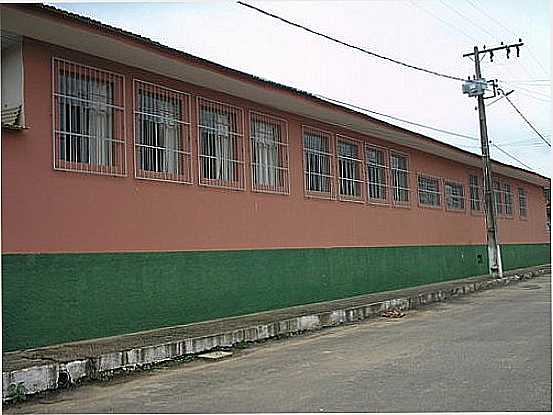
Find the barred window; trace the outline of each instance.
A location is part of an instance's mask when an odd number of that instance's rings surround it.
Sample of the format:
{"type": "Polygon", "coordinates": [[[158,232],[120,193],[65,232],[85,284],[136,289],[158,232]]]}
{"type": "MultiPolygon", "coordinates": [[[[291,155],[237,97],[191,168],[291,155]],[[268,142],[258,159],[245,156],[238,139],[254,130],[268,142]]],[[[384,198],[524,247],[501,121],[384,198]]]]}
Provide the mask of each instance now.
{"type": "Polygon", "coordinates": [[[367,184],[369,200],[384,202],[388,200],[387,177],[387,169],[385,151],[382,149],[369,146],[366,146],[365,150],[366,154],[367,172],[367,184]]]}
{"type": "Polygon", "coordinates": [[[54,135],[54,169],[89,173],[124,176],[126,172],[124,115],[124,79],[122,75],[56,58],[53,61],[54,135]]]}
{"type": "Polygon", "coordinates": [[[513,213],[512,200],[511,186],[507,183],[503,183],[502,186],[503,189],[504,205],[505,214],[508,216],[512,216],[513,213]]]}
{"type": "Polygon", "coordinates": [[[497,214],[500,215],[504,214],[504,208],[503,195],[501,189],[500,182],[497,180],[493,180],[493,184],[492,185],[493,189],[494,201],[494,206],[497,214]]]}
{"type": "Polygon", "coordinates": [[[191,179],[191,167],[189,105],[189,95],[142,81],[135,80],[134,84],[135,104],[134,112],[135,116],[135,149],[136,177],[190,183],[191,179]]]}
{"type": "Polygon", "coordinates": [[[418,189],[419,201],[420,205],[437,207],[441,206],[441,199],[440,180],[436,178],[422,175],[418,175],[418,189]]]}
{"type": "Polygon", "coordinates": [[[446,203],[447,208],[453,210],[465,210],[464,189],[463,184],[447,181],[446,180],[444,187],[445,191],[446,203]]]}
{"type": "Polygon", "coordinates": [[[198,153],[200,176],[200,184],[204,185],[236,189],[244,189],[243,126],[243,114],[241,109],[202,98],[198,98],[198,109],[199,115],[198,120],[199,138],[198,153]]]}
{"type": "Polygon", "coordinates": [[[474,175],[469,175],[470,205],[471,211],[481,211],[482,209],[481,195],[482,193],[481,181],[478,176],[474,175]]]}
{"type": "Polygon", "coordinates": [[[396,153],[390,153],[390,160],[393,197],[394,202],[398,204],[408,204],[410,199],[409,196],[410,192],[409,185],[409,178],[408,161],[407,157],[396,153]]]}
{"type": "Polygon", "coordinates": [[[288,148],[287,125],[285,121],[280,119],[252,112],[250,118],[251,152],[252,174],[252,185],[254,190],[282,193],[289,193],[288,148]]]}
{"type": "Polygon", "coordinates": [[[332,160],[333,156],[330,143],[331,139],[330,134],[309,127],[305,127],[303,132],[304,152],[304,172],[305,188],[308,193],[319,194],[329,197],[333,196],[333,188],[332,183],[333,179],[332,160]]]}
{"type": "Polygon", "coordinates": [[[528,216],[527,195],[526,191],[522,188],[518,188],[519,204],[519,213],[521,217],[525,218],[528,216]]]}
{"type": "Polygon", "coordinates": [[[339,181],[339,194],[346,199],[355,200],[359,200],[363,198],[362,193],[363,184],[362,171],[362,162],[360,154],[360,145],[352,141],[345,139],[344,137],[337,139],[337,149],[339,181]]]}

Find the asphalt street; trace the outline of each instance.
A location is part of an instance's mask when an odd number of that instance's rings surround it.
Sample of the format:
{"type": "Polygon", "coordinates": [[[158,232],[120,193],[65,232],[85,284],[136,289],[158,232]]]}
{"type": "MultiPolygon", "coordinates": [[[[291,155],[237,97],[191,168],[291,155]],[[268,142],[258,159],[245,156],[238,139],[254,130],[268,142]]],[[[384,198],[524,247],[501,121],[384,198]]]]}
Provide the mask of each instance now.
{"type": "Polygon", "coordinates": [[[235,352],[234,356],[217,362],[198,361],[154,370],[133,376],[116,378],[110,382],[91,384],[5,409],[5,413],[61,413],[94,412],[140,413],[309,412],[365,412],[520,411],[551,411],[551,281],[548,275],[502,288],[485,291],[414,311],[399,319],[379,319],[281,340],[272,341],[235,352]]]}

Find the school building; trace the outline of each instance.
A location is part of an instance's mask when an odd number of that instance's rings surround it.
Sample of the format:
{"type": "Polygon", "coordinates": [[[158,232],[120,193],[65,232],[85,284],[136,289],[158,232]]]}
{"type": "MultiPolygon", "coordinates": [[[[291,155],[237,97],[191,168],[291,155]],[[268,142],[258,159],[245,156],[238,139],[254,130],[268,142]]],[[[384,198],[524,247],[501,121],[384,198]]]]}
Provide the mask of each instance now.
{"type": "MultiPolygon", "coordinates": [[[[489,272],[483,210],[481,158],[474,154],[287,87],[178,51],[137,35],[50,6],[5,4],[1,7],[2,49],[2,262],[3,350],[8,351],[172,326],[483,274],[489,272]]],[[[504,270],[550,262],[550,235],[547,224],[545,191],[550,189],[550,178],[499,162],[492,162],[494,193],[504,270]]]]}

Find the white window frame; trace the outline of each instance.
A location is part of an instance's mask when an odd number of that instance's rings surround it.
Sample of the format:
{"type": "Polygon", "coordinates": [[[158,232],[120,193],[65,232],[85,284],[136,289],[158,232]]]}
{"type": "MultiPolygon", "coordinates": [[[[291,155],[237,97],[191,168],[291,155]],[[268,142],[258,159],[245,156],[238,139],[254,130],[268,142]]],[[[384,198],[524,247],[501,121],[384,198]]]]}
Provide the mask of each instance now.
{"type": "Polygon", "coordinates": [[[417,175],[417,201],[419,207],[437,209],[443,209],[443,181],[441,177],[435,176],[429,174],[418,172],[417,175]],[[434,181],[438,184],[438,190],[436,191],[424,189],[421,189],[420,185],[420,179],[424,179],[434,181]],[[421,194],[432,194],[437,196],[437,204],[431,204],[425,203],[421,201],[421,194]]]}
{"type": "Polygon", "coordinates": [[[443,183],[444,201],[445,201],[444,205],[447,211],[458,212],[465,212],[466,208],[466,198],[465,187],[463,183],[454,180],[444,179],[443,183]],[[448,192],[448,186],[459,186],[462,191],[462,196],[454,196],[448,192]],[[449,206],[451,199],[461,200],[463,206],[459,208],[449,206]]]}
{"type": "Polygon", "coordinates": [[[390,149],[388,153],[389,157],[390,185],[390,200],[392,201],[392,205],[398,207],[410,207],[412,198],[411,181],[410,163],[411,163],[409,155],[405,153],[395,150],[390,149]],[[407,170],[393,168],[392,158],[394,156],[398,156],[406,159],[407,170]],[[402,187],[394,185],[395,173],[397,171],[405,174],[407,183],[407,187],[402,187]],[[396,200],[395,196],[397,191],[401,191],[406,192],[407,196],[407,201],[400,200],[396,200]]]}
{"type": "MultiPolygon", "coordinates": [[[[242,108],[222,102],[210,99],[199,95],[196,100],[197,122],[197,143],[198,181],[201,186],[244,191],[245,189],[245,157],[244,134],[244,112],[242,108]],[[238,152],[227,157],[215,155],[203,154],[202,145],[202,132],[211,130],[211,134],[215,134],[216,139],[214,140],[215,152],[224,153],[225,148],[221,145],[217,149],[217,144],[222,143],[220,137],[224,137],[231,145],[236,144],[239,148],[238,152]],[[202,124],[202,108],[204,105],[209,108],[217,111],[212,113],[223,116],[225,113],[230,120],[232,114],[239,119],[233,126],[230,122],[226,125],[227,131],[224,131],[223,124],[217,124],[217,127],[202,124]],[[223,169],[224,175],[232,173],[233,178],[203,177],[202,172],[202,166],[205,159],[211,159],[215,161],[215,170],[223,169]],[[235,144],[233,140],[237,140],[235,144]],[[225,168],[228,172],[224,172],[225,168]]],[[[216,171],[216,175],[221,174],[216,171]]]]}
{"type": "Polygon", "coordinates": [[[251,189],[255,192],[270,193],[286,195],[290,194],[289,152],[288,124],[285,119],[268,114],[255,111],[249,111],[249,134],[250,136],[249,145],[251,173],[251,189]],[[274,141],[268,144],[274,145],[277,150],[276,159],[276,164],[271,164],[269,160],[265,163],[254,163],[254,153],[260,137],[254,137],[254,122],[259,122],[271,124],[280,129],[280,141],[274,141]],[[277,172],[276,181],[278,182],[278,177],[282,176],[282,186],[277,183],[256,183],[256,179],[260,174],[269,177],[271,168],[277,172]]]}
{"type": "Polygon", "coordinates": [[[503,203],[504,205],[505,217],[512,218],[514,213],[514,206],[513,199],[512,186],[510,182],[506,182],[502,181],[501,184],[501,189],[503,193],[503,203]],[[507,203],[507,194],[509,197],[509,203],[507,203]],[[511,212],[507,212],[507,207],[509,207],[511,212]],[[505,190],[508,185],[509,191],[505,190]]]}
{"type": "Polygon", "coordinates": [[[363,151],[363,143],[359,140],[354,139],[346,136],[337,134],[335,141],[336,167],[337,178],[338,180],[337,191],[338,199],[343,201],[362,202],[364,203],[364,191],[365,185],[363,163],[364,154],[363,151]],[[357,158],[345,156],[340,156],[339,149],[339,143],[341,142],[352,145],[357,146],[357,158]],[[341,162],[353,164],[357,168],[358,174],[358,178],[342,177],[341,170],[341,162]],[[342,193],[342,181],[353,189],[359,188],[359,193],[351,195],[342,193]]]}
{"type": "Polygon", "coordinates": [[[133,100],[134,120],[133,125],[134,147],[134,162],[135,178],[142,179],[189,184],[193,183],[192,173],[191,134],[191,95],[187,93],[135,78],[133,81],[133,100]],[[180,132],[180,149],[172,149],[167,146],[162,147],[138,143],[136,124],[146,118],[159,119],[169,125],[175,126],[180,132]],[[181,119],[177,119],[173,117],[165,117],[158,113],[142,111],[139,110],[139,104],[137,101],[140,88],[149,88],[148,92],[163,95],[165,97],[170,97],[175,102],[179,102],[181,106],[181,119]],[[175,166],[181,165],[183,169],[182,175],[169,171],[148,170],[140,168],[139,152],[141,148],[147,148],[151,151],[168,153],[172,155],[171,159],[174,159],[175,166]]]}
{"type": "Polygon", "coordinates": [[[388,205],[392,197],[390,172],[389,163],[390,163],[389,150],[383,147],[368,143],[365,143],[365,155],[366,187],[367,199],[369,204],[388,205]],[[383,158],[383,163],[382,165],[369,162],[368,157],[369,151],[374,150],[382,152],[383,158]],[[369,175],[371,168],[381,169],[382,173],[383,184],[380,182],[371,182],[369,175]],[[371,186],[382,189],[385,196],[384,198],[379,198],[371,197],[371,186]]]}
{"type": "Polygon", "coordinates": [[[528,220],[528,194],[525,188],[519,186],[517,189],[519,204],[519,217],[524,220],[528,220]],[[523,198],[525,203],[524,209],[521,202],[523,198]],[[524,198],[520,197],[524,194],[524,198]],[[523,208],[525,213],[524,215],[523,213],[523,208]]]}
{"type": "Polygon", "coordinates": [[[52,138],[53,166],[54,170],[91,174],[127,177],[126,131],[125,90],[125,77],[121,74],[58,57],[52,57],[51,67],[52,87],[52,138]],[[87,79],[95,79],[97,84],[112,84],[111,90],[113,102],[104,102],[62,93],[58,76],[61,70],[68,73],[77,73],[87,79]],[[79,108],[79,124],[86,123],[91,128],[91,119],[96,121],[95,132],[84,133],[71,131],[73,117],[71,113],[72,108],[79,108]],[[86,149],[87,158],[105,159],[99,162],[88,162],[77,160],[66,159],[62,154],[67,151],[68,146],[70,154],[75,146],[75,159],[79,158],[78,153],[86,149]],[[60,107],[64,101],[70,108],[66,120],[69,124],[69,132],[62,125],[60,107]],[[111,130],[110,135],[106,137],[101,132],[103,128],[111,130]],[[110,112],[110,117],[103,118],[102,111],[107,112],[106,107],[110,112]],[[88,111],[87,116],[82,116],[83,109],[88,111]],[[71,145],[72,141],[76,142],[76,146],[71,145]],[[91,143],[96,139],[96,145],[91,143]],[[67,146],[67,139],[71,140],[67,146]]]}
{"type": "Polygon", "coordinates": [[[473,214],[482,214],[485,209],[485,201],[483,177],[478,174],[469,173],[468,180],[468,192],[467,196],[468,200],[468,205],[467,209],[473,214]],[[471,182],[471,177],[477,177],[477,186],[473,186],[471,182]],[[472,190],[476,188],[476,194],[477,192],[478,199],[472,199],[472,190]],[[473,202],[476,200],[478,201],[479,209],[473,209],[473,202]]]}
{"type": "Polygon", "coordinates": [[[302,134],[301,138],[302,146],[303,173],[304,193],[306,197],[326,199],[334,199],[336,186],[335,181],[336,176],[335,171],[334,137],[332,133],[319,128],[306,125],[302,125],[302,134]],[[309,152],[310,154],[324,157],[328,157],[329,170],[328,174],[320,173],[310,173],[306,164],[306,158],[309,152]],[[328,139],[328,152],[320,151],[312,149],[306,149],[305,144],[305,134],[309,131],[328,139]],[[311,175],[323,177],[327,178],[330,186],[329,192],[312,190],[309,187],[309,182],[311,175]]]}

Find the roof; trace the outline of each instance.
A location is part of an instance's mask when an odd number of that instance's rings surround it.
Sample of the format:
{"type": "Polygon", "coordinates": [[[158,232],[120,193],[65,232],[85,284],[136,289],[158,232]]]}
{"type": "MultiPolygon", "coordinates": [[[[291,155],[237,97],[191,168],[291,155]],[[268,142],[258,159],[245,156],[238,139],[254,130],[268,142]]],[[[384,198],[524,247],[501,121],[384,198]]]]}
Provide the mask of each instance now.
{"type": "MultiPolygon", "coordinates": [[[[184,62],[195,64],[211,71],[221,73],[238,81],[271,89],[277,91],[284,92],[305,100],[320,107],[336,111],[368,121],[383,128],[405,134],[417,139],[421,139],[435,147],[443,148],[450,154],[454,152],[467,158],[480,162],[481,156],[440,141],[433,138],[386,122],[370,116],[366,114],[318,97],[308,92],[272,81],[210,61],[170,47],[143,36],[118,28],[108,25],[96,20],[51,6],[42,4],[4,4],[0,7],[52,18],[73,25],[78,25],[86,29],[106,35],[114,36],[128,43],[147,48],[158,53],[180,59],[184,62]]],[[[493,166],[501,167],[506,171],[513,169],[535,178],[543,186],[550,187],[551,179],[535,172],[493,160],[493,166]]],[[[6,22],[2,21],[4,27],[6,22]]]]}

